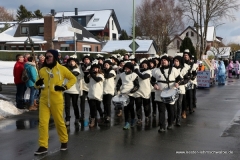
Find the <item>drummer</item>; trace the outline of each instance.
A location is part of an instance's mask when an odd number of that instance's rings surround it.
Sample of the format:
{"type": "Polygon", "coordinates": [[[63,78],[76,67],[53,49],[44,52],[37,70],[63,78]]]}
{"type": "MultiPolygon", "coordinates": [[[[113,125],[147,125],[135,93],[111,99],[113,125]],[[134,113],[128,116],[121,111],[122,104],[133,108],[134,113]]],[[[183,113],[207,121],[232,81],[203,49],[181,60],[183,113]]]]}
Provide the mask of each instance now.
{"type": "Polygon", "coordinates": [[[134,68],[133,64],[130,62],[126,62],[123,68],[124,72],[120,74],[120,76],[116,86],[118,92],[119,90],[121,94],[126,94],[130,97],[129,98],[130,101],[128,105],[124,107],[125,125],[122,129],[126,130],[130,129],[130,124],[132,128],[133,127],[135,122],[134,123],[135,119],[134,102],[135,98],[133,97],[133,93],[137,91],[139,88],[138,76],[137,74],[133,72],[134,68]],[[131,121],[130,123],[129,116],[129,112],[131,115],[131,121]]]}
{"type": "Polygon", "coordinates": [[[170,60],[167,54],[164,54],[160,59],[161,66],[159,70],[159,68],[155,68],[152,72],[152,76],[156,79],[156,83],[154,86],[155,91],[156,89],[155,96],[155,100],[158,106],[159,114],[159,120],[160,130],[159,128],[158,132],[165,132],[166,125],[165,122],[165,111],[167,108],[168,116],[168,124],[167,129],[170,130],[171,130],[173,126],[174,112],[174,105],[175,101],[168,103],[163,103],[161,97],[160,98],[162,91],[164,91],[166,89],[171,89],[175,87],[178,88],[179,86],[179,82],[183,80],[179,74],[179,71],[171,66],[170,65],[170,60]]]}

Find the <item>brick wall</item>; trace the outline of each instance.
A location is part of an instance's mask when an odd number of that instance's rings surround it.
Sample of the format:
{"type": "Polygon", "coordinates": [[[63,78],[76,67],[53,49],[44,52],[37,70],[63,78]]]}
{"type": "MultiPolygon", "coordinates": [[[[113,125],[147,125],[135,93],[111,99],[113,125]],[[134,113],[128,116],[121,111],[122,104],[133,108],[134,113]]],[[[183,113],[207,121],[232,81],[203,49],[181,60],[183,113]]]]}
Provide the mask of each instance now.
{"type": "Polygon", "coordinates": [[[47,49],[45,50],[49,49],[54,48],[53,42],[52,41],[54,37],[56,27],[55,26],[54,20],[54,16],[50,15],[46,16],[44,18],[44,40],[48,41],[47,42],[44,46],[44,49],[47,49]]]}

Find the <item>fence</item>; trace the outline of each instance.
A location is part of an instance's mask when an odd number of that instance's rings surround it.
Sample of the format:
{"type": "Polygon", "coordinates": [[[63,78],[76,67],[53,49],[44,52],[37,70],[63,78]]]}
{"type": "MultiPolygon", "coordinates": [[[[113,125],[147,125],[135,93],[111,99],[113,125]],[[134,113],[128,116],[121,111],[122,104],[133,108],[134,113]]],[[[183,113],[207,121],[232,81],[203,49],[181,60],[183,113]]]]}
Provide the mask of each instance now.
{"type": "MultiPolygon", "coordinates": [[[[0,50],[0,60],[3,61],[14,61],[17,59],[15,58],[17,54],[23,54],[28,53],[32,54],[32,51],[30,50],[0,50]]],[[[90,52],[78,51],[76,52],[78,59],[81,59],[83,56],[83,54],[89,54],[93,57],[95,58],[97,54],[101,54],[105,56],[103,57],[108,57],[109,55],[108,53],[104,52],[90,52]]],[[[63,58],[67,55],[69,55],[70,56],[75,54],[75,51],[60,51],[61,55],[63,58]]],[[[37,56],[41,54],[45,54],[47,52],[45,51],[34,51],[35,55],[37,56]]]]}

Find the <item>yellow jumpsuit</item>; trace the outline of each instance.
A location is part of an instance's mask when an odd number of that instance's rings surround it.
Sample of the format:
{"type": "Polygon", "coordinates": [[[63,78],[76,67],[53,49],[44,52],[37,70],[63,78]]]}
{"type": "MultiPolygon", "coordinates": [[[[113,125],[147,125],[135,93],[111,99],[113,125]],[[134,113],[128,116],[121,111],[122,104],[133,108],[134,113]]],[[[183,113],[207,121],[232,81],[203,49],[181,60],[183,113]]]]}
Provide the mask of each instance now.
{"type": "Polygon", "coordinates": [[[51,69],[44,67],[39,71],[39,78],[44,78],[44,82],[45,88],[41,90],[40,100],[39,105],[39,146],[43,147],[48,148],[49,130],[49,120],[51,115],[52,115],[56,127],[60,142],[63,143],[67,143],[68,141],[68,136],[66,127],[64,122],[63,115],[64,104],[63,99],[63,93],[60,91],[55,91],[53,86],[57,85],[62,86],[64,79],[68,79],[68,84],[67,82],[66,87],[69,88],[76,83],[76,79],[74,75],[65,67],[57,63],[58,64],[51,69]]]}

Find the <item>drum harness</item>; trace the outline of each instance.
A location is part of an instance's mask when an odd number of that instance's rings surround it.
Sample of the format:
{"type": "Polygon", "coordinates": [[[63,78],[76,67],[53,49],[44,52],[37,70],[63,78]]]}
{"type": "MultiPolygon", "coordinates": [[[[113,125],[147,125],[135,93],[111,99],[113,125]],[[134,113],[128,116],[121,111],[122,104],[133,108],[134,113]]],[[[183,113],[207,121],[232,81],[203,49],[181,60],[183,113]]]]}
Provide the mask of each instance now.
{"type": "Polygon", "coordinates": [[[172,69],[172,67],[170,67],[168,71],[168,75],[167,78],[164,72],[164,70],[161,66],[160,70],[166,80],[167,81],[160,81],[162,80],[156,81],[162,83],[167,83],[169,89],[170,87],[169,83],[176,82],[174,81],[169,81],[169,77],[171,73],[172,69]]]}

